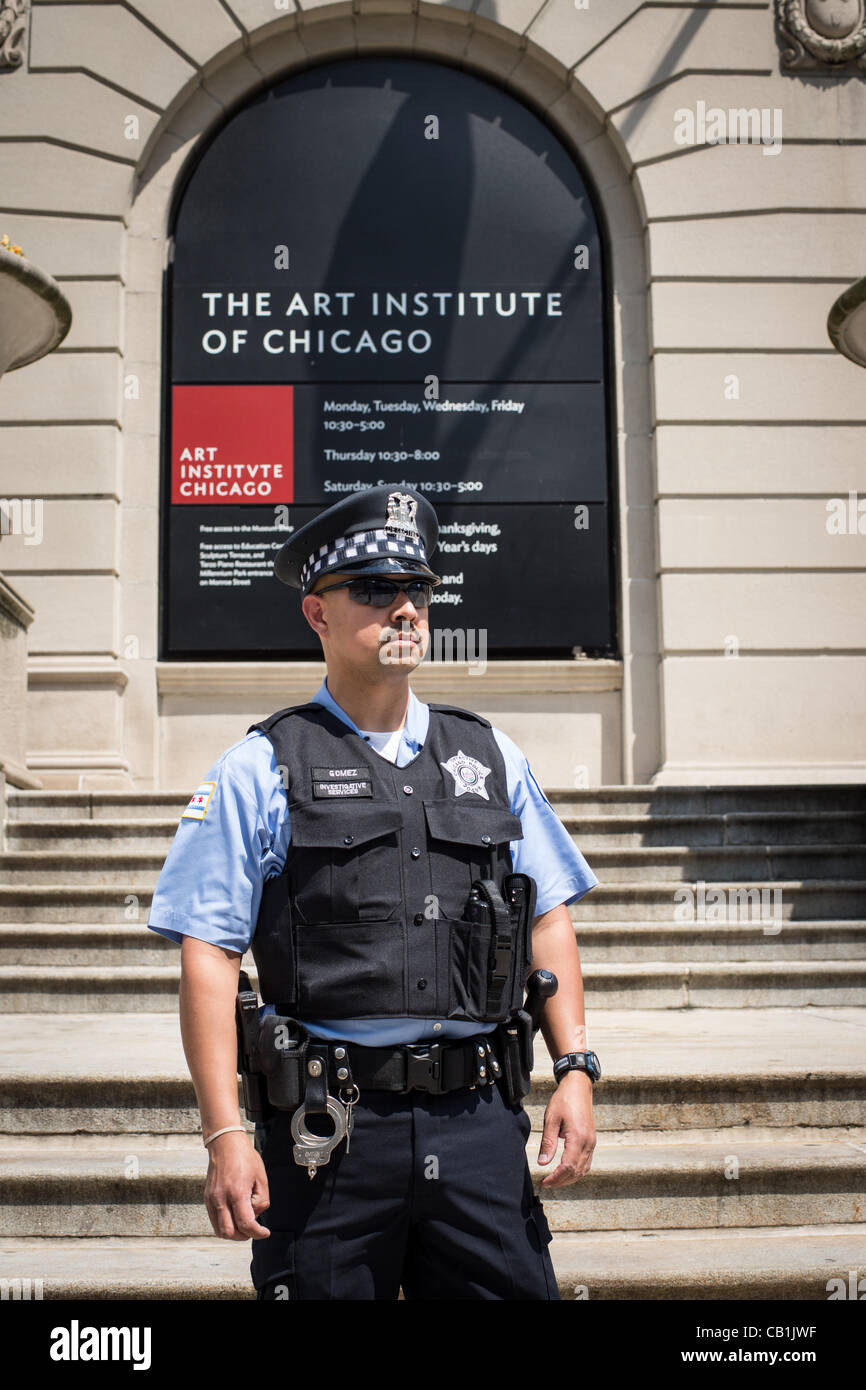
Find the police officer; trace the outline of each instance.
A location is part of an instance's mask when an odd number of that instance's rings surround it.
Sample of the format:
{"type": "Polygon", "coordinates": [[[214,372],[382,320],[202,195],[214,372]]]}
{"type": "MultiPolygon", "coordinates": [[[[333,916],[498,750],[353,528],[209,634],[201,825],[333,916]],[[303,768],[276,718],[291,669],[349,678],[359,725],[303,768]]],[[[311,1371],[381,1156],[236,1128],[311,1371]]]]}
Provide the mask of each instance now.
{"type": "Polygon", "coordinates": [[[535,780],[525,756],[508,736],[471,711],[418,700],[408,683],[429,642],[428,609],[438,578],[428,565],[439,535],[434,508],[412,488],[385,486],[350,495],[293,534],[276,558],[276,574],[302,595],[302,611],[322,643],[328,673],[312,700],[264,719],[216,761],[185,810],[156,888],[149,926],[182,946],[181,1029],[209,1156],[205,1198],[213,1230],[225,1239],[252,1239],[251,1275],[259,1299],[396,1299],[402,1286],[405,1299],[558,1300],[544,1207],[535,1195],[525,1152],[531,1122],[506,1076],[527,974],[540,968],[555,973],[559,990],[545,1005],[541,1025],[558,1083],[546,1108],[539,1163],[550,1163],[563,1139],[563,1157],[541,1186],[566,1187],[588,1172],[595,1143],[591,1089],[601,1069],[586,1045],[580,960],[567,908],[598,882],[535,780]],[[298,1051],[297,1094],[288,1108],[264,1101],[252,1144],[238,1113],[235,1008],[241,957],[251,945],[264,1004],[254,1010],[258,1028],[298,1051]],[[519,927],[521,895],[505,900],[498,890],[531,887],[531,919],[519,927]]]}

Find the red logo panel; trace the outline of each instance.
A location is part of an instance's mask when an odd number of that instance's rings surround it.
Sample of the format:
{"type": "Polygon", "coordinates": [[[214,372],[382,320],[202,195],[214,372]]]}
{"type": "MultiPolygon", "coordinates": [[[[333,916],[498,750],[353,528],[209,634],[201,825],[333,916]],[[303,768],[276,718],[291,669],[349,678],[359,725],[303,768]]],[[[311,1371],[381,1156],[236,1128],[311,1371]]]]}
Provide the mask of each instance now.
{"type": "Polygon", "coordinates": [[[293,385],[206,386],[194,385],[172,387],[172,503],[193,505],[286,503],[293,501],[293,385]]]}

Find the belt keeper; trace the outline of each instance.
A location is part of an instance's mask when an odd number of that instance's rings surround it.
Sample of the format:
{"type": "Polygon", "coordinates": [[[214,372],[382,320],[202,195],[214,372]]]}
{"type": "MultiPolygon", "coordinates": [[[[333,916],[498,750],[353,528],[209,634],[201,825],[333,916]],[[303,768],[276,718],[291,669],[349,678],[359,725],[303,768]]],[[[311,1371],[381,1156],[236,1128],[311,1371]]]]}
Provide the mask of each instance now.
{"type": "Polygon", "coordinates": [[[304,1107],[307,1114],[326,1114],[328,1095],[328,1046],[309,1046],[307,1054],[305,1069],[304,1107]]]}
{"type": "Polygon", "coordinates": [[[343,1088],[352,1088],[354,1084],[347,1047],[343,1044],[338,1044],[332,1047],[331,1052],[335,1082],[338,1091],[343,1088]]]}

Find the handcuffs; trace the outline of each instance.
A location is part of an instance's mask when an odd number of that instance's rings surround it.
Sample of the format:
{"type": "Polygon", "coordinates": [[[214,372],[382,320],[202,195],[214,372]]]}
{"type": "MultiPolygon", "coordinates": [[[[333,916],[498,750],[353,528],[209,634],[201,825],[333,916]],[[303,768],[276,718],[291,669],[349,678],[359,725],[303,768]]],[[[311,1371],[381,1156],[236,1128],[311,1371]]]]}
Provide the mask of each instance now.
{"type": "MultiPolygon", "coordinates": [[[[314,1055],[307,1062],[307,1089],[304,1097],[294,1112],[291,1123],[294,1163],[306,1168],[311,1181],[319,1168],[328,1164],[332,1152],[345,1137],[347,1155],[349,1151],[354,1118],[354,1107],[360,1097],[359,1087],[351,1080],[348,1062],[337,1070],[338,1078],[345,1083],[338,1088],[339,1100],[324,1089],[326,1069],[322,1059],[314,1055]],[[308,1112],[328,1115],[334,1126],[334,1132],[328,1136],[315,1135],[307,1127],[305,1117],[308,1112]],[[343,1099],[344,1091],[348,1092],[348,1099],[343,1099]],[[312,1104],[308,1108],[308,1097],[312,1104]]],[[[502,1069],[492,1049],[490,1038],[482,1038],[475,1048],[475,1084],[492,1084],[502,1076],[502,1069]]]]}
{"type": "Polygon", "coordinates": [[[335,1049],[335,1059],[341,1063],[337,1071],[338,1080],[342,1083],[338,1088],[338,1098],[327,1091],[327,1051],[321,1056],[317,1047],[306,1061],[307,1080],[305,1094],[292,1116],[291,1131],[294,1142],[293,1155],[295,1163],[307,1169],[309,1178],[313,1180],[319,1167],[327,1165],[333,1150],[345,1137],[348,1154],[354,1120],[354,1107],[360,1097],[359,1088],[353,1083],[344,1047],[335,1049]],[[328,1136],[316,1135],[308,1129],[305,1119],[307,1113],[327,1114],[334,1126],[334,1132],[328,1136]]]}
{"type": "Polygon", "coordinates": [[[309,1178],[315,1178],[318,1167],[326,1165],[334,1148],[345,1138],[348,1154],[353,1124],[353,1108],[361,1094],[356,1086],[352,1086],[355,1093],[354,1099],[344,1102],[328,1094],[326,1105],[326,1112],[335,1125],[333,1135],[325,1137],[314,1134],[307,1128],[305,1121],[306,1108],[304,1102],[294,1112],[291,1123],[291,1132],[294,1140],[293,1155],[296,1164],[307,1167],[309,1178]]]}

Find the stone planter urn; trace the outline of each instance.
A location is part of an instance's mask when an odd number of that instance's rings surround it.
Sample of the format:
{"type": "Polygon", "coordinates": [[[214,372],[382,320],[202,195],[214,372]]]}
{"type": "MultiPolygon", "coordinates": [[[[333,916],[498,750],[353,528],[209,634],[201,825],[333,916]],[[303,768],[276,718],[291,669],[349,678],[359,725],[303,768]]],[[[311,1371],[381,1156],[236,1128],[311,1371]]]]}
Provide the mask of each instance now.
{"type": "Polygon", "coordinates": [[[836,349],[858,365],[866,367],[866,276],[856,282],[842,293],[831,308],[827,324],[828,333],[836,349]]]}

